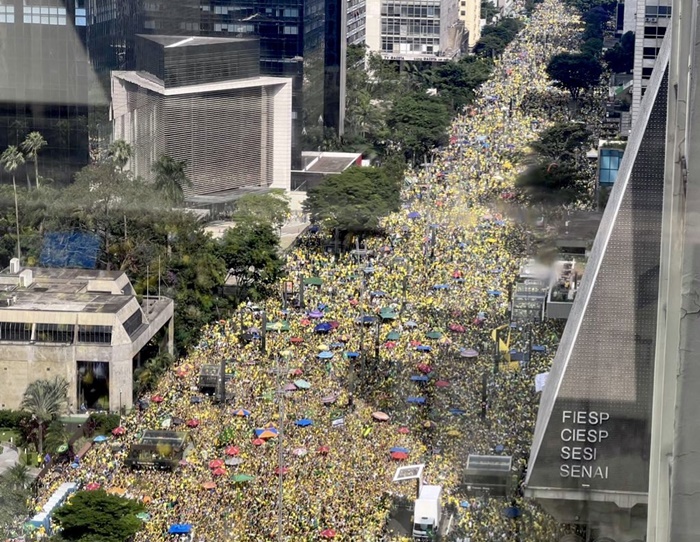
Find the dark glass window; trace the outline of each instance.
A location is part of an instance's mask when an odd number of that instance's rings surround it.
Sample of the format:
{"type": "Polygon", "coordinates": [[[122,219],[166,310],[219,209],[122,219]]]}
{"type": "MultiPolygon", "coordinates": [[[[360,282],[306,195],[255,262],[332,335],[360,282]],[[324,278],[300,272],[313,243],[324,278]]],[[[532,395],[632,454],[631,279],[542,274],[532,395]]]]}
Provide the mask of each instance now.
{"type": "Polygon", "coordinates": [[[78,341],[82,343],[89,343],[110,344],[112,336],[112,326],[101,326],[83,325],[79,326],[78,341]]]}
{"type": "Polygon", "coordinates": [[[0,322],[0,341],[18,341],[27,342],[31,340],[32,330],[32,324],[28,323],[0,322]]]}
{"type": "Polygon", "coordinates": [[[45,324],[39,323],[36,327],[36,332],[35,339],[37,342],[58,343],[65,343],[72,344],[74,339],[74,325],[68,324],[45,324]]]}
{"type": "Polygon", "coordinates": [[[123,324],[125,330],[127,334],[132,335],[142,324],[142,313],[140,310],[136,310],[123,324]]]}

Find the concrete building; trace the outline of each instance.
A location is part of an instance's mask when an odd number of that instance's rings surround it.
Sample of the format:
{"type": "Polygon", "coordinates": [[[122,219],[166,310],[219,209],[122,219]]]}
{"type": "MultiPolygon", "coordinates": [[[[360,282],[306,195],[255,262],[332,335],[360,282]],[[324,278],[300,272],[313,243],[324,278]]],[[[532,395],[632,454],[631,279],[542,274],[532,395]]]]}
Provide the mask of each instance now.
{"type": "Polygon", "coordinates": [[[460,20],[464,22],[467,43],[469,51],[471,51],[479,40],[481,36],[481,0],[460,0],[459,15],[460,20]]]}
{"type": "Polygon", "coordinates": [[[632,91],[632,102],[631,111],[633,124],[639,114],[641,103],[650,79],[662,42],[671,19],[672,5],[672,0],[637,0],[636,4],[631,1],[625,4],[625,24],[623,31],[635,31],[635,44],[632,91]],[[628,9],[635,9],[634,13],[627,13],[628,9]],[[633,20],[635,26],[631,26],[633,20]]]}
{"type": "Polygon", "coordinates": [[[0,369],[0,408],[17,408],[28,383],[41,378],[64,377],[69,384],[69,408],[75,411],[81,406],[116,411],[122,406],[128,408],[132,405],[133,371],[144,348],[154,337],[161,340],[161,346],[173,353],[173,301],[169,298],[154,296],[137,298],[128,277],[123,272],[49,268],[20,268],[18,259],[12,259],[10,267],[0,272],[0,369]]]}
{"type": "MultiPolygon", "coordinates": [[[[662,346],[657,339],[657,319],[669,310],[659,296],[661,291],[660,269],[667,265],[661,258],[662,220],[665,198],[663,157],[667,147],[667,114],[669,101],[677,99],[669,89],[669,64],[671,43],[668,36],[663,43],[632,131],[558,349],[541,398],[526,480],[526,495],[535,499],[560,522],[584,526],[587,530],[586,541],[635,542],[644,540],[647,526],[649,476],[652,435],[652,403],[655,380],[655,350],[662,346]]],[[[678,163],[678,146],[673,146],[673,162],[678,163]]]]}
{"type": "Polygon", "coordinates": [[[367,0],[366,43],[370,51],[379,53],[387,60],[442,62],[451,60],[460,54],[464,47],[465,26],[459,17],[459,0],[367,0]]]}
{"type": "Polygon", "coordinates": [[[367,0],[347,0],[347,15],[346,19],[347,29],[346,35],[347,45],[357,45],[365,43],[366,29],[366,8],[367,0]]]}
{"type": "Polygon", "coordinates": [[[133,173],[146,179],[152,179],[152,165],[163,154],[187,163],[187,174],[193,185],[185,189],[185,196],[212,195],[251,187],[289,189],[291,164],[292,78],[262,77],[260,73],[258,40],[249,38],[216,38],[160,36],[139,36],[136,43],[139,71],[112,72],[112,106],[113,139],[123,139],[134,146],[134,156],[127,166],[133,173]]]}

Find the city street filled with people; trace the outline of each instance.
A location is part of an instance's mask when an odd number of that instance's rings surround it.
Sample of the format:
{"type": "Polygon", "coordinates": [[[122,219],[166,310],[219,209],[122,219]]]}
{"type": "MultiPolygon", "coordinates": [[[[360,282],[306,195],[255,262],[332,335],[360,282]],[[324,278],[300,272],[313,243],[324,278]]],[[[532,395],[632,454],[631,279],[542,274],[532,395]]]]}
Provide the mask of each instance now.
{"type": "Polygon", "coordinates": [[[500,60],[472,106],[452,124],[450,145],[435,154],[431,165],[407,174],[401,210],[384,219],[385,237],[362,240],[356,251],[336,256],[326,251],[328,231],[305,234],[287,256],[289,293],[256,306],[249,302],[236,316],[205,328],[200,342],[122,422],[123,434],[94,445],[76,467],[58,467],[43,478],[36,504],[40,508],[54,489],[66,481],[97,485],[145,502],[148,516],[137,541],[167,541],[170,524],[191,523],[195,540],[252,542],[275,539],[281,527],[284,540],[299,542],[323,540],[354,541],[400,540],[387,529],[387,520],[402,500],[415,498],[415,481],[393,483],[394,472],[402,465],[425,463],[424,482],[443,486],[452,528],[475,542],[498,540],[551,541],[559,532],[555,522],[523,497],[519,484],[526,465],[539,398],[534,387],[534,375],[548,370],[561,329],[551,322],[511,329],[511,349],[521,353],[536,345],[528,363],[502,363],[494,371],[496,343],[490,338],[493,329],[510,323],[509,291],[526,257],[527,231],[504,214],[499,204],[513,197],[518,155],[543,127],[567,117],[568,95],[552,87],[544,71],[549,57],[574,47],[580,27],[576,15],[556,0],[542,2],[500,60]],[[173,472],[127,468],[123,462],[142,430],[167,428],[187,433],[191,447],[173,472]],[[513,456],[512,498],[471,495],[462,475],[468,454],[513,456]],[[226,384],[227,401],[223,404],[198,389],[200,366],[223,362],[230,377],[226,384]],[[511,504],[520,510],[516,519],[503,511],[511,504]]]}

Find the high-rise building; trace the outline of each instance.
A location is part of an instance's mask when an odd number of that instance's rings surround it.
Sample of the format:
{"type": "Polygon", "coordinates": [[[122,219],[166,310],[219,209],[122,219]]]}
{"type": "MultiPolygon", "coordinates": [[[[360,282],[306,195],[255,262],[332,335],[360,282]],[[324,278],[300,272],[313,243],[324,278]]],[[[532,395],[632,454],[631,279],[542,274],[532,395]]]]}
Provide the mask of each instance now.
{"type": "Polygon", "coordinates": [[[366,27],[366,6],[367,0],[347,0],[347,35],[346,37],[348,45],[356,45],[365,43],[366,27]]]}
{"type": "Polygon", "coordinates": [[[587,541],[630,542],[644,539],[646,529],[652,422],[652,404],[658,315],[666,311],[659,304],[662,226],[662,213],[664,206],[664,158],[667,134],[668,69],[671,46],[668,36],[662,46],[631,134],[559,347],[542,393],[526,480],[526,495],[537,499],[549,513],[563,523],[577,524],[588,527],[587,541]]]}
{"type": "Polygon", "coordinates": [[[464,47],[464,26],[459,17],[459,4],[457,0],[367,0],[366,43],[370,51],[380,53],[385,59],[413,61],[448,61],[457,56],[464,47]]]}
{"type": "Polygon", "coordinates": [[[292,113],[293,120],[292,155],[293,167],[299,167],[304,135],[330,130],[343,134],[345,103],[345,71],[347,11],[342,0],[279,0],[270,2],[262,0],[91,0],[91,7],[88,40],[91,55],[99,69],[134,69],[135,35],[142,34],[222,37],[259,37],[261,74],[266,76],[289,77],[294,79],[292,113]]]}
{"type": "Polygon", "coordinates": [[[639,113],[642,100],[649,82],[650,77],[671,17],[672,0],[637,0],[636,5],[632,2],[625,6],[625,27],[634,21],[634,27],[624,29],[635,31],[635,42],[631,112],[633,123],[639,113]],[[628,8],[636,8],[633,15],[626,12],[628,8]]]}
{"type": "Polygon", "coordinates": [[[460,20],[464,22],[467,44],[470,51],[474,48],[481,36],[481,0],[460,0],[459,16],[460,20]]]}
{"type": "MultiPolygon", "coordinates": [[[[84,0],[1,0],[0,5],[0,131],[0,151],[9,145],[19,145],[30,131],[39,131],[49,144],[41,152],[41,176],[60,182],[69,181],[76,170],[88,163],[88,84],[91,75],[85,48],[87,18],[84,0]]],[[[24,177],[21,169],[17,175],[24,177]]]]}
{"type": "Polygon", "coordinates": [[[184,189],[185,196],[216,196],[223,202],[247,189],[279,188],[288,190],[290,186],[291,110],[291,79],[260,76],[259,41],[253,38],[225,38],[162,36],[137,36],[136,45],[137,71],[112,71],[112,104],[113,136],[133,145],[134,155],[127,166],[135,175],[152,180],[152,166],[163,154],[186,163],[186,172],[193,185],[184,189]]]}

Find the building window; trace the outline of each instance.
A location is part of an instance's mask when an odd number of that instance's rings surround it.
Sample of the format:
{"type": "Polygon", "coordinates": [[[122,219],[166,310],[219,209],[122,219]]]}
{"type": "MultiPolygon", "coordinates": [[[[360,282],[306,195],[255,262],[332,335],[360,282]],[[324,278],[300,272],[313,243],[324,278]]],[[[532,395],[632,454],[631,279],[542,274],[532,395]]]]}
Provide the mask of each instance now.
{"type": "Polygon", "coordinates": [[[27,342],[31,340],[32,334],[32,324],[28,323],[0,322],[0,341],[4,341],[27,342]]]}
{"type": "Polygon", "coordinates": [[[112,326],[88,325],[79,325],[78,340],[81,343],[111,344],[112,334],[112,326]]]}
{"type": "MultiPolygon", "coordinates": [[[[33,24],[52,25],[65,26],[67,13],[65,8],[61,8],[45,6],[24,6],[23,22],[27,24],[33,24]]],[[[76,10],[76,12],[82,10],[76,10]]],[[[84,8],[82,11],[85,12],[84,8]]]]}
{"type": "Polygon", "coordinates": [[[15,22],[14,6],[4,6],[0,5],[0,23],[8,23],[10,24],[15,22]]]}
{"type": "Polygon", "coordinates": [[[295,18],[299,16],[299,10],[295,8],[293,9],[284,9],[283,16],[286,18],[295,18]]]}
{"type": "Polygon", "coordinates": [[[36,325],[36,332],[35,339],[37,342],[58,343],[63,343],[72,344],[74,337],[74,325],[66,324],[44,324],[40,323],[36,325]]]}
{"type": "Polygon", "coordinates": [[[87,26],[87,20],[86,9],[82,8],[77,8],[75,11],[75,22],[76,26],[87,26]]]}
{"type": "Polygon", "coordinates": [[[298,33],[298,27],[294,26],[284,26],[284,34],[287,35],[297,35],[298,33]]]}
{"type": "Polygon", "coordinates": [[[124,323],[123,326],[127,334],[131,335],[143,324],[142,314],[141,310],[137,309],[124,323]]]}

